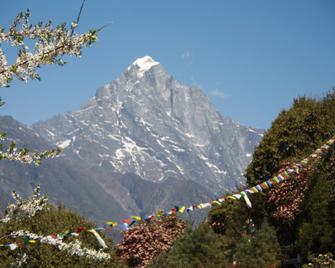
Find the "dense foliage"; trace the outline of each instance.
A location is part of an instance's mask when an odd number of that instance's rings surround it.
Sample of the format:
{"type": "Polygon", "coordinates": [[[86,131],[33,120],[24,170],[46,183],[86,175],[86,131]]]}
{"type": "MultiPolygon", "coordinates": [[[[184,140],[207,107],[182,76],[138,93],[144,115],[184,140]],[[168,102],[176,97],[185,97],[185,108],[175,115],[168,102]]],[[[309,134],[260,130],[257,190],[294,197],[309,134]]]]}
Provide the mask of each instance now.
{"type": "Polygon", "coordinates": [[[314,254],[330,252],[335,253],[335,171],[335,151],[333,148],[323,159],[309,178],[309,191],[305,198],[304,209],[304,213],[301,218],[298,226],[297,249],[305,256],[316,255],[314,254]]]}
{"type": "Polygon", "coordinates": [[[264,268],[277,267],[280,254],[280,250],[275,231],[273,227],[269,226],[266,221],[262,224],[261,228],[250,235],[244,234],[240,240],[236,244],[236,249],[235,255],[236,261],[240,267],[247,268],[264,268]]]}
{"type": "MultiPolygon", "coordinates": [[[[213,208],[209,215],[209,221],[215,232],[223,238],[230,260],[235,260],[240,263],[242,267],[262,267],[261,263],[267,260],[287,260],[300,255],[303,262],[307,262],[308,258],[322,253],[335,252],[335,165],[335,150],[333,145],[319,162],[266,193],[260,193],[250,196],[253,208],[249,209],[241,202],[232,202],[220,207],[213,208]],[[269,242],[261,243],[260,245],[252,244],[261,230],[263,221],[267,221],[268,239],[273,241],[273,250],[266,246],[269,242]],[[244,258],[252,258],[252,254],[258,261],[257,266],[252,266],[251,262],[242,264],[244,258]],[[259,255],[257,249],[261,248],[263,253],[259,255]],[[275,229],[276,237],[272,236],[275,229]]],[[[250,186],[265,180],[276,174],[293,163],[302,159],[312,152],[335,134],[335,92],[334,90],[320,100],[311,99],[304,97],[294,100],[293,107],[286,111],[282,111],[272,125],[255,151],[253,159],[247,170],[248,183],[250,186]]]]}
{"type": "Polygon", "coordinates": [[[214,268],[226,267],[227,261],[222,249],[222,245],[219,238],[215,234],[207,224],[202,224],[194,230],[190,228],[187,229],[185,235],[176,241],[173,248],[167,253],[163,254],[156,258],[150,267],[165,268],[174,267],[197,268],[205,267],[214,268]]]}
{"type": "MultiPolygon", "coordinates": [[[[266,216],[266,212],[260,207],[253,206],[253,209],[248,208],[243,202],[237,202],[231,201],[222,206],[218,206],[212,209],[209,215],[209,221],[212,228],[221,240],[223,250],[227,259],[231,263],[235,263],[241,267],[249,268],[256,267],[275,267],[280,257],[280,250],[276,235],[275,229],[267,223],[266,216]],[[254,211],[258,214],[253,214],[254,211]]],[[[252,198],[252,202],[256,205],[260,203],[256,201],[256,198],[252,198]]]]}
{"type": "MultiPolygon", "coordinates": [[[[301,254],[305,259],[311,254],[324,253],[328,251],[334,252],[335,239],[334,234],[334,174],[335,170],[334,163],[334,149],[333,146],[313,170],[292,179],[289,187],[283,187],[273,190],[283,197],[281,202],[285,202],[290,209],[296,209],[289,223],[278,216],[278,207],[276,203],[279,198],[273,198],[270,193],[267,202],[263,203],[278,229],[278,238],[287,254],[287,259],[290,255],[301,254]]],[[[259,178],[273,174],[288,161],[296,161],[310,153],[324,142],[335,134],[335,90],[320,100],[302,98],[295,100],[293,106],[290,110],[282,112],[274,122],[271,129],[267,133],[255,152],[253,161],[248,168],[248,183],[257,182],[259,178]]],[[[289,215],[289,211],[283,214],[289,215]]]]}

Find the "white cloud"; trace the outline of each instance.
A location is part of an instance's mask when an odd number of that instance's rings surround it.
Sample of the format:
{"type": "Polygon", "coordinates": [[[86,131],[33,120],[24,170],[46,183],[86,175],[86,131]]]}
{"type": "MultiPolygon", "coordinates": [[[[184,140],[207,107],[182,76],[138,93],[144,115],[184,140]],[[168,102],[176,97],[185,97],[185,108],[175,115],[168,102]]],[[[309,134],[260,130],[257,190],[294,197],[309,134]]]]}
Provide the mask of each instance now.
{"type": "Polygon", "coordinates": [[[220,98],[218,99],[224,100],[226,97],[224,93],[220,90],[219,89],[215,89],[211,91],[210,92],[210,96],[213,97],[220,98]]]}

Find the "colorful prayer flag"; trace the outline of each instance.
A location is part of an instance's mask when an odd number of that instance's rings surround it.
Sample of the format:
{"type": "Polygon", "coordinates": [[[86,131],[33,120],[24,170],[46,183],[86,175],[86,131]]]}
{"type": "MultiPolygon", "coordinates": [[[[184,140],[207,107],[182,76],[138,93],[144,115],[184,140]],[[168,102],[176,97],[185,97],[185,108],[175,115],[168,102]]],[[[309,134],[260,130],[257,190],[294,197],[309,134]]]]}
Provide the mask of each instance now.
{"type": "Polygon", "coordinates": [[[265,182],[261,183],[260,185],[262,188],[264,190],[269,188],[268,184],[265,182]]]}
{"type": "Polygon", "coordinates": [[[183,206],[179,208],[179,212],[181,213],[185,213],[184,212],[186,208],[187,207],[183,206]]]}
{"type": "Polygon", "coordinates": [[[187,212],[193,211],[193,206],[191,206],[187,208],[186,209],[187,212]]]}
{"type": "Polygon", "coordinates": [[[239,194],[233,194],[234,197],[239,200],[241,197],[241,195],[239,194]]]}
{"type": "Polygon", "coordinates": [[[139,216],[131,216],[134,220],[139,221],[141,221],[141,217],[139,216]]]}
{"type": "Polygon", "coordinates": [[[278,184],[279,182],[279,180],[277,176],[274,176],[273,179],[274,182],[278,184]]]}
{"type": "Polygon", "coordinates": [[[116,227],[118,224],[118,223],[113,221],[110,221],[106,222],[106,224],[112,227],[116,227]]]}
{"type": "Polygon", "coordinates": [[[269,188],[273,187],[273,185],[270,180],[267,180],[266,183],[269,188]]]}
{"type": "Polygon", "coordinates": [[[252,208],[252,205],[250,200],[247,195],[245,191],[242,191],[241,194],[243,197],[248,207],[252,208]]]}
{"type": "Polygon", "coordinates": [[[125,223],[130,224],[132,220],[129,218],[125,219],[123,219],[122,222],[125,223]]]}
{"type": "Polygon", "coordinates": [[[108,247],[105,242],[97,232],[97,231],[93,229],[91,229],[89,230],[87,231],[93,233],[93,234],[96,238],[101,246],[101,247],[105,249],[108,248],[108,247]]]}
{"type": "Polygon", "coordinates": [[[263,190],[263,189],[260,185],[256,185],[255,188],[259,191],[257,192],[262,192],[263,190]]]}
{"type": "Polygon", "coordinates": [[[7,245],[10,249],[11,250],[13,251],[14,250],[19,247],[18,246],[16,243],[12,243],[7,245]]]}
{"type": "Polygon", "coordinates": [[[212,204],[219,205],[220,207],[221,203],[219,201],[215,200],[214,201],[213,199],[212,204]]]}

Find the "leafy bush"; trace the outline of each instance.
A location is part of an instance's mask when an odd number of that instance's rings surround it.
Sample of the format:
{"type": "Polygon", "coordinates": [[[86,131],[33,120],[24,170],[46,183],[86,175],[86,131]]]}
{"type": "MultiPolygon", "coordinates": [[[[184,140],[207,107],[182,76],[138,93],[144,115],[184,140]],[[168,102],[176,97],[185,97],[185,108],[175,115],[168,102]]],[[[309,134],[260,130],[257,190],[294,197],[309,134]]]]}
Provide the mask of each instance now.
{"type": "Polygon", "coordinates": [[[280,248],[277,239],[275,230],[265,221],[259,230],[257,230],[254,234],[250,235],[244,235],[240,241],[236,245],[236,250],[235,257],[240,267],[247,268],[260,268],[277,267],[278,261],[280,254],[280,248]]]}
{"type": "Polygon", "coordinates": [[[202,224],[193,230],[189,227],[184,235],[175,242],[171,250],[166,253],[161,255],[155,259],[153,263],[150,267],[164,268],[177,267],[193,268],[200,267],[212,268],[226,267],[227,263],[227,260],[224,254],[220,240],[207,224],[202,224]]]}

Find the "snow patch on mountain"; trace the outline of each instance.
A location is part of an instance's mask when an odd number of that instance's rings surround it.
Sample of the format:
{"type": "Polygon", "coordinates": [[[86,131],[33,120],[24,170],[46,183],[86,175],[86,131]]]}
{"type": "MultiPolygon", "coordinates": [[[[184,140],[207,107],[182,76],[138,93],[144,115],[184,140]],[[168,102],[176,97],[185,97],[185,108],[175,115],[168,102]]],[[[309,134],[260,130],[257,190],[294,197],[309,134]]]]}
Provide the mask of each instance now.
{"type": "Polygon", "coordinates": [[[66,139],[68,140],[61,141],[56,143],[56,144],[59,148],[64,149],[70,145],[71,141],[70,139],[66,139]]]}
{"type": "Polygon", "coordinates": [[[149,56],[144,56],[144,57],[136,59],[133,63],[132,66],[136,66],[138,69],[137,75],[140,79],[141,78],[143,77],[145,72],[151,69],[151,67],[152,67],[159,64],[160,63],[155,61],[149,56]]]}
{"type": "Polygon", "coordinates": [[[48,134],[49,135],[53,137],[55,137],[55,134],[49,130],[47,129],[45,130],[48,134]]]}

